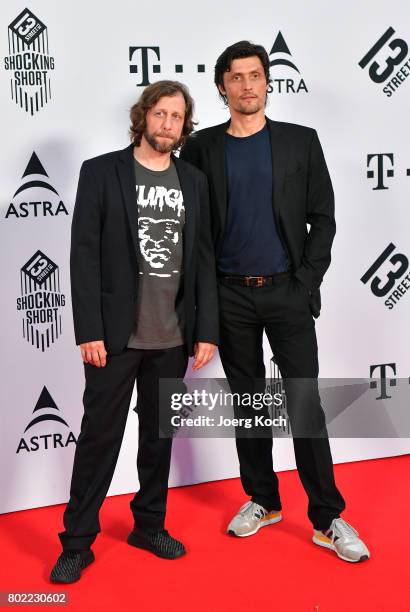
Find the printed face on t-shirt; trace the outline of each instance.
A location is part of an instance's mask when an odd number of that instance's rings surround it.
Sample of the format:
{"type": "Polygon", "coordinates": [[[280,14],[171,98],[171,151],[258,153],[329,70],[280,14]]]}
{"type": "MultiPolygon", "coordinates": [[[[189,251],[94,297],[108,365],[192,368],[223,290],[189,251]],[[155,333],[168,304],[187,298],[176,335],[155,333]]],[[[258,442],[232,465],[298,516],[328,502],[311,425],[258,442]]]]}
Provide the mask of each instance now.
{"type": "Polygon", "coordinates": [[[159,269],[164,268],[166,263],[170,261],[173,252],[179,240],[180,224],[178,220],[170,219],[160,219],[156,220],[149,217],[138,217],[138,232],[140,244],[140,250],[142,255],[152,268],[159,269]]]}

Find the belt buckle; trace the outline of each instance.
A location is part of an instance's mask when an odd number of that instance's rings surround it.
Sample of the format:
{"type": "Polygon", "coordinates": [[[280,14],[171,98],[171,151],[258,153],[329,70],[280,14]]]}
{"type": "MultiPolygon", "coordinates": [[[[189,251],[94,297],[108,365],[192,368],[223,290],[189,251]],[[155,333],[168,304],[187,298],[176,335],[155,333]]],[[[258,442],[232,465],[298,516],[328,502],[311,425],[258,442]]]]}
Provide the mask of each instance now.
{"type": "Polygon", "coordinates": [[[245,280],[247,286],[259,286],[259,287],[264,285],[264,277],[262,276],[247,276],[246,275],[245,280]],[[251,281],[256,281],[254,282],[251,281]]]}

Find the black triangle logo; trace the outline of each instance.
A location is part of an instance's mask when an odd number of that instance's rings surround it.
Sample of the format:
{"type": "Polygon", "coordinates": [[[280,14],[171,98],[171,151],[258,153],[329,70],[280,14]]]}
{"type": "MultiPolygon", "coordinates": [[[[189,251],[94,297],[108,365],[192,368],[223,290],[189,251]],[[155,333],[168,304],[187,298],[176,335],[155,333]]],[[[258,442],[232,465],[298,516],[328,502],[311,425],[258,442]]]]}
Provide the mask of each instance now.
{"type": "Polygon", "coordinates": [[[45,408],[52,408],[58,410],[58,408],[46,387],[44,386],[33,411],[33,413],[38,410],[45,408]]]}
{"type": "Polygon", "coordinates": [[[270,52],[270,55],[274,53],[284,53],[290,55],[291,55],[291,53],[287,45],[281,32],[279,30],[279,32],[273,44],[272,48],[270,52]]]}
{"type": "Polygon", "coordinates": [[[35,174],[44,176],[49,177],[38,157],[34,151],[30,159],[22,177],[23,178],[29,175],[35,174]]]}

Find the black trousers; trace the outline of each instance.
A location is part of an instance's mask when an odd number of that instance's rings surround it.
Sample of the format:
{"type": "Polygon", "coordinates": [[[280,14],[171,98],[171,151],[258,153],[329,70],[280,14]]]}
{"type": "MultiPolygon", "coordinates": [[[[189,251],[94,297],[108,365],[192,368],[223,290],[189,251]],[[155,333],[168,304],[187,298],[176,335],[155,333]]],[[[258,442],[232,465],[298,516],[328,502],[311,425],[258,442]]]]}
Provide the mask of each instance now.
{"type": "Polygon", "coordinates": [[[64,550],[86,550],[91,546],[100,530],[99,511],[108,491],[114,472],[120,449],[125,428],[133,389],[136,380],[138,393],[137,410],[139,421],[139,443],[137,461],[140,489],[130,504],[136,528],[143,530],[151,530],[163,527],[165,518],[172,442],[172,438],[159,438],[158,382],[160,378],[184,378],[189,357],[185,346],[161,350],[144,350],[126,349],[119,355],[109,356],[105,368],[99,368],[85,363],[85,390],[83,398],[84,412],[75,454],[70,492],[70,498],[64,514],[64,532],[58,533],[64,550]]]}
{"type": "MultiPolygon", "coordinates": [[[[308,291],[300,282],[289,274],[275,278],[273,286],[249,287],[229,284],[221,278],[219,284],[221,338],[220,355],[226,376],[231,385],[241,381],[242,389],[247,379],[252,387],[252,381],[265,379],[265,370],[263,358],[263,331],[265,331],[283,379],[305,379],[309,387],[309,380],[315,382],[318,376],[318,354],[314,320],[310,312],[308,291]]],[[[335,485],[332,458],[325,424],[323,432],[324,415],[317,389],[317,384],[312,384],[304,407],[305,415],[300,414],[300,401],[298,408],[299,414],[292,414],[292,388],[285,388],[287,396],[287,407],[291,424],[293,419],[318,425],[322,432],[320,437],[294,437],[293,442],[298,473],[308,497],[308,516],[315,529],[327,529],[334,518],[338,517],[345,507],[344,499],[335,485]]],[[[252,500],[269,510],[281,508],[278,479],[273,469],[272,450],[272,437],[236,437],[242,486],[252,500]]]]}

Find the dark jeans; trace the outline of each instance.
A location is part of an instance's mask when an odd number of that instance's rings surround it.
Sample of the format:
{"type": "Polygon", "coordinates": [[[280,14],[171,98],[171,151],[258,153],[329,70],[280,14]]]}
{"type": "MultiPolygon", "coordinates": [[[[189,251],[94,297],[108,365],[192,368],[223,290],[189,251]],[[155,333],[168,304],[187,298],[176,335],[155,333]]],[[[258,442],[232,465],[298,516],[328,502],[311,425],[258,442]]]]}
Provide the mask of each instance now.
{"type": "Polygon", "coordinates": [[[138,394],[137,411],[139,419],[139,443],[137,461],[140,489],[130,504],[136,527],[142,530],[163,528],[165,518],[172,439],[159,438],[158,382],[160,378],[183,378],[187,369],[188,357],[185,345],[175,348],[160,350],[145,350],[125,349],[120,355],[108,356],[106,368],[99,368],[85,363],[85,374],[86,384],[83,398],[84,412],[75,454],[69,501],[64,514],[65,531],[59,534],[64,550],[86,550],[91,546],[100,530],[98,514],[112,480],[126,424],[133,388],[136,380],[138,394]]]}
{"type": "MultiPolygon", "coordinates": [[[[334,518],[338,517],[345,507],[344,499],[335,485],[332,459],[323,413],[317,388],[318,366],[317,344],[314,320],[310,312],[308,290],[298,281],[290,275],[277,277],[273,285],[254,287],[232,285],[221,279],[219,285],[221,338],[220,355],[226,376],[231,385],[241,381],[242,389],[247,379],[251,390],[253,381],[266,378],[263,357],[263,331],[265,331],[283,379],[289,381],[285,386],[288,412],[293,430],[293,423],[313,424],[311,431],[321,429],[320,437],[294,437],[293,442],[298,473],[308,497],[308,516],[316,529],[327,529],[334,518]],[[292,378],[305,379],[308,387],[308,393],[301,408],[301,401],[296,408],[292,390],[292,378]]],[[[245,492],[257,503],[268,509],[281,509],[278,478],[273,469],[272,452],[272,438],[237,437],[236,442],[240,466],[241,481],[245,492]]]]}

